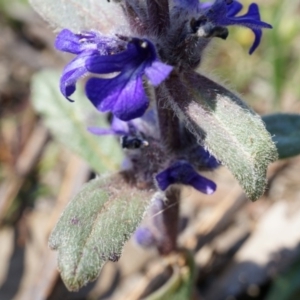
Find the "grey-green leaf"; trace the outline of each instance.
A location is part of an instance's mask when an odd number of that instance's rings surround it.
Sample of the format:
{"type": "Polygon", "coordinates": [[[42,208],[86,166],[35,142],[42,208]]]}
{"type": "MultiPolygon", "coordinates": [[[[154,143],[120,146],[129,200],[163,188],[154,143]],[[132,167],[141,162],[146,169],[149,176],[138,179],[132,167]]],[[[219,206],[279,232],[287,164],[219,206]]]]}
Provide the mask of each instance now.
{"type": "Polygon", "coordinates": [[[260,117],[249,108],[234,94],[222,86],[203,76],[194,72],[189,73],[184,73],[180,78],[175,75],[165,82],[171,97],[169,97],[170,104],[178,115],[186,122],[186,126],[190,129],[197,138],[211,153],[230,169],[245,191],[249,199],[254,200],[258,199],[264,192],[266,184],[266,170],[269,164],[277,159],[277,152],[274,144],[260,117]]]}
{"type": "Polygon", "coordinates": [[[124,25],[126,28],[126,23],[124,20],[123,12],[121,6],[112,1],[102,0],[29,0],[34,9],[47,21],[56,29],[60,29],[67,28],[72,31],[77,32],[84,30],[97,30],[104,34],[120,29],[124,30],[124,25]]]}
{"type": "Polygon", "coordinates": [[[102,127],[107,127],[108,125],[104,118],[104,115],[98,112],[84,95],[83,91],[79,88],[74,98],[76,101],[72,104],[62,96],[59,90],[59,73],[52,71],[43,71],[34,75],[32,82],[32,100],[35,108],[44,118],[45,123],[52,133],[59,141],[86,160],[94,170],[98,172],[113,171],[117,170],[123,158],[123,154],[117,141],[114,137],[99,137],[94,135],[87,131],[87,127],[92,125],[102,127]]]}
{"type": "Polygon", "coordinates": [[[109,260],[116,261],[120,257],[124,243],[128,240],[139,224],[151,200],[151,191],[139,190],[129,185],[123,178],[121,174],[117,174],[109,177],[103,177],[93,180],[86,184],[78,194],[69,204],[63,213],[58,223],[50,236],[49,242],[50,248],[58,250],[58,266],[63,280],[69,290],[73,291],[77,290],[90,281],[96,279],[104,263],[109,260]]]}
{"type": "Polygon", "coordinates": [[[263,120],[266,126],[266,128],[272,136],[273,140],[275,143],[280,159],[286,158],[298,155],[300,154],[300,114],[295,114],[277,113],[275,114],[267,115],[263,116],[263,120]]]}

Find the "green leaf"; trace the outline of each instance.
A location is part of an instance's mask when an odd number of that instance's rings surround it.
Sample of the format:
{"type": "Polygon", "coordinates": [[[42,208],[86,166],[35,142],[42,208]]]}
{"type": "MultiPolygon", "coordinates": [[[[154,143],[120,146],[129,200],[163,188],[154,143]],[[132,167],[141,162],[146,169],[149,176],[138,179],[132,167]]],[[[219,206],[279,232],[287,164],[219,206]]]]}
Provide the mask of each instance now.
{"type": "Polygon", "coordinates": [[[266,182],[266,169],[269,164],[277,159],[277,152],[274,144],[260,117],[247,107],[237,96],[220,85],[201,75],[194,72],[192,73],[184,73],[181,78],[174,76],[165,81],[171,96],[170,104],[175,111],[186,123],[186,125],[197,138],[199,143],[203,144],[211,153],[230,169],[245,191],[248,197],[252,200],[258,199],[264,193],[266,182]]]}
{"type": "Polygon", "coordinates": [[[265,122],[266,128],[272,136],[274,142],[277,148],[278,153],[280,159],[291,157],[300,154],[300,114],[293,114],[277,113],[275,114],[263,116],[263,121],[265,122]]]}
{"type": "Polygon", "coordinates": [[[118,169],[123,157],[120,147],[116,139],[110,136],[100,137],[94,135],[87,131],[87,127],[92,125],[102,127],[108,127],[103,114],[98,112],[84,95],[83,91],[79,89],[74,98],[76,101],[72,103],[65,99],[59,91],[59,73],[52,71],[43,71],[34,75],[32,82],[32,100],[35,108],[44,118],[46,125],[57,139],[71,150],[78,154],[87,161],[94,170],[98,172],[113,171],[118,169]]]}
{"type": "Polygon", "coordinates": [[[124,243],[128,240],[139,224],[151,200],[151,191],[139,190],[131,186],[124,180],[122,175],[117,174],[113,176],[98,178],[87,183],[73,200],[68,205],[51,235],[49,240],[49,244],[52,249],[58,249],[58,266],[63,280],[69,290],[74,291],[79,289],[88,282],[97,278],[104,263],[109,260],[116,261],[120,257],[124,243]]]}
{"type": "Polygon", "coordinates": [[[191,299],[194,287],[195,271],[195,266],[193,256],[186,251],[175,255],[184,255],[184,259],[186,260],[184,265],[182,265],[183,257],[180,260],[181,265],[177,262],[174,262],[172,266],[172,274],[169,280],[160,288],[145,298],[145,300],[186,300],[191,299]]]}
{"type": "Polygon", "coordinates": [[[126,23],[121,21],[124,17],[122,7],[113,1],[101,0],[30,0],[30,3],[37,12],[56,29],[60,29],[67,28],[75,32],[94,29],[107,34],[120,28],[120,24],[122,24],[123,30],[126,23]]]}

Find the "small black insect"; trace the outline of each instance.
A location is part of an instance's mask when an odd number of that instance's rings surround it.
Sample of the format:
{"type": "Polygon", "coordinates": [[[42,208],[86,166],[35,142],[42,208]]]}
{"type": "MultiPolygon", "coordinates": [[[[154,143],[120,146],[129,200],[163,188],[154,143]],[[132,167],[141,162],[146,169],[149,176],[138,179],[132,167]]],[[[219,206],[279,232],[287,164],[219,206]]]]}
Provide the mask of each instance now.
{"type": "Polygon", "coordinates": [[[145,140],[141,138],[134,136],[129,136],[125,135],[120,138],[120,142],[123,149],[137,149],[141,148],[145,146],[148,146],[148,142],[145,140]]]}

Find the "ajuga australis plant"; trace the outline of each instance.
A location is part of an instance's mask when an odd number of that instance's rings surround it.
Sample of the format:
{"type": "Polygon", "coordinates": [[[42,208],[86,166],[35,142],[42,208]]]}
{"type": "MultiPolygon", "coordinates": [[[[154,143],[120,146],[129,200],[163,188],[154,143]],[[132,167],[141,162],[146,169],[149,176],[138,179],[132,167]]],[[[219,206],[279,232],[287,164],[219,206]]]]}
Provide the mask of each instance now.
{"type": "Polygon", "coordinates": [[[73,54],[73,59],[65,66],[60,79],[60,91],[70,102],[80,79],[86,76],[85,95],[100,113],[108,112],[112,115],[111,128],[88,128],[91,134],[117,136],[126,156],[122,169],[118,174],[101,176],[87,184],[74,200],[70,203],[50,237],[50,246],[59,250],[59,267],[64,281],[71,290],[75,290],[96,277],[105,261],[119,259],[123,245],[133,232],[138,243],[146,247],[156,247],[160,254],[166,255],[177,250],[178,217],[182,186],[190,186],[201,193],[213,194],[217,187],[216,183],[200,174],[204,170],[213,170],[222,165],[227,166],[243,188],[249,199],[256,200],[264,193],[266,182],[266,170],[269,164],[277,159],[276,148],[260,117],[243,102],[238,95],[201,73],[201,62],[211,40],[215,38],[226,40],[229,33],[227,26],[242,26],[253,31],[254,41],[248,52],[252,55],[262,39],[262,30],[272,27],[261,20],[258,5],[252,2],[246,13],[241,14],[242,4],[235,0],[217,0],[213,2],[200,2],[196,0],[128,0],[108,1],[104,0],[64,1],[57,9],[55,1],[31,0],[33,5],[39,13],[53,25],[61,29],[57,36],[55,44],[56,49],[73,54]],[[146,211],[153,216],[150,226],[137,228],[146,211]]]}

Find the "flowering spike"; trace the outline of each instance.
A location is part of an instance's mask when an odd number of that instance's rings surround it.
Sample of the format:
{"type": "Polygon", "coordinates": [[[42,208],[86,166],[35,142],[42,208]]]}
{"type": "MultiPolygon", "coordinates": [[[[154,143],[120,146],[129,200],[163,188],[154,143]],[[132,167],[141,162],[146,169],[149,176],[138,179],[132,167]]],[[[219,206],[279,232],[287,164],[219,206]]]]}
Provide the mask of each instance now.
{"type": "MultiPolygon", "coordinates": [[[[231,141],[238,141],[238,146],[243,149],[243,139],[236,127],[231,128],[231,123],[216,122],[223,108],[216,105],[222,100],[236,103],[232,107],[238,111],[243,105],[225,89],[220,88],[206,78],[194,72],[201,64],[203,52],[213,37],[226,39],[228,35],[227,26],[234,25],[244,26],[252,30],[255,36],[254,42],[250,49],[250,55],[258,46],[262,36],[262,28],[272,28],[269,24],[261,21],[257,4],[252,3],[244,15],[239,15],[243,6],[236,0],[216,0],[212,3],[202,3],[198,0],[167,0],[157,1],[113,0],[123,7],[129,28],[109,36],[105,36],[97,31],[87,31],[76,34],[66,29],[59,34],[56,41],[56,49],[77,55],[65,68],[60,81],[60,89],[64,96],[71,101],[70,96],[75,92],[77,80],[86,75],[92,75],[87,81],[85,90],[88,98],[100,112],[112,112],[114,120],[110,129],[89,128],[90,132],[100,135],[110,134],[120,136],[121,143],[131,164],[132,174],[137,185],[143,187],[154,187],[155,182],[161,190],[169,191],[169,186],[176,183],[190,185],[200,191],[210,194],[216,190],[216,184],[200,175],[196,171],[217,168],[221,162],[229,166],[253,199],[264,189],[264,183],[258,182],[256,171],[256,161],[243,160],[242,153],[238,162],[220,150],[219,141],[223,140],[223,147],[231,147],[231,141]],[[156,120],[151,122],[145,127],[146,120],[135,122],[143,119],[147,111],[151,111],[156,106],[156,120]],[[249,170],[241,173],[240,163],[246,164],[249,170]],[[150,98],[157,102],[149,110],[150,98]],[[221,111],[210,110],[212,103],[221,111]],[[252,183],[248,183],[244,178],[254,179],[252,183]],[[210,155],[205,149],[209,149],[216,157],[210,155]],[[196,112],[203,114],[200,121],[196,112]],[[185,133],[190,130],[191,138],[185,133]],[[255,188],[261,189],[256,193],[255,188]],[[151,89],[151,85],[157,88],[151,89]]],[[[219,119],[226,119],[226,114],[219,119]]],[[[250,146],[246,150],[253,151],[250,146]]]]}
{"type": "MultiPolygon", "coordinates": [[[[115,261],[119,258],[121,247],[138,225],[149,202],[139,201],[156,191],[152,203],[149,227],[139,229],[136,233],[137,241],[146,246],[155,245],[161,255],[167,255],[177,250],[177,239],[179,219],[179,205],[183,197],[182,185],[188,185],[205,194],[213,194],[217,185],[197,172],[205,169],[214,170],[221,163],[228,167],[244,189],[250,200],[256,200],[265,191],[267,166],[277,158],[276,149],[260,118],[232,92],[195,71],[200,65],[204,51],[213,37],[226,39],[228,35],[227,25],[240,25],[254,31],[255,39],[249,53],[256,49],[262,37],[262,28],[272,28],[269,24],[261,21],[258,6],[252,3],[245,15],[239,15],[243,5],[236,0],[215,0],[214,4],[202,3],[198,0],[112,0],[114,7],[123,12],[127,22],[113,12],[120,29],[108,23],[100,26],[80,26],[75,28],[96,28],[104,31],[87,31],[76,34],[65,28],[56,39],[56,49],[77,55],[65,68],[60,81],[61,92],[68,100],[75,91],[77,80],[89,74],[85,90],[88,98],[99,111],[113,113],[111,129],[89,128],[90,132],[99,135],[113,134],[119,137],[125,156],[121,171],[118,175],[93,181],[75,200],[75,206],[69,206],[59,229],[52,237],[52,248],[59,248],[60,268],[70,288],[77,289],[89,279],[95,279],[105,260],[115,261]],[[72,246],[61,233],[65,233],[66,224],[75,230],[72,246]],[[102,247],[98,248],[100,234],[103,230],[99,224],[110,230],[104,233],[109,238],[101,242],[102,247]],[[88,199],[95,200],[92,209],[81,209],[82,204],[90,207],[88,199]],[[153,118],[147,118],[147,113],[154,109],[153,118]],[[72,257],[74,264],[69,264],[71,251],[76,257],[72,257]],[[90,262],[99,262],[92,270],[90,262]],[[83,241],[84,246],[79,249],[77,243],[83,241]],[[86,219],[94,221],[85,226],[86,219]],[[74,211],[80,214],[74,219],[74,211]],[[109,30],[111,35],[103,36],[109,30]],[[151,96],[152,104],[147,98],[151,96]]],[[[94,20],[103,24],[103,17],[90,18],[89,13],[94,17],[97,10],[89,2],[97,2],[101,12],[103,7],[112,8],[108,1],[93,1],[85,0],[86,4],[75,9],[76,19],[68,18],[72,24],[79,19],[94,20]]],[[[62,12],[74,13],[73,6],[64,2],[75,2],[79,4],[81,0],[68,1],[56,1],[62,12]]],[[[52,10],[51,0],[47,0],[48,6],[48,11],[52,10]]],[[[31,0],[42,2],[46,0],[31,0]]]]}

